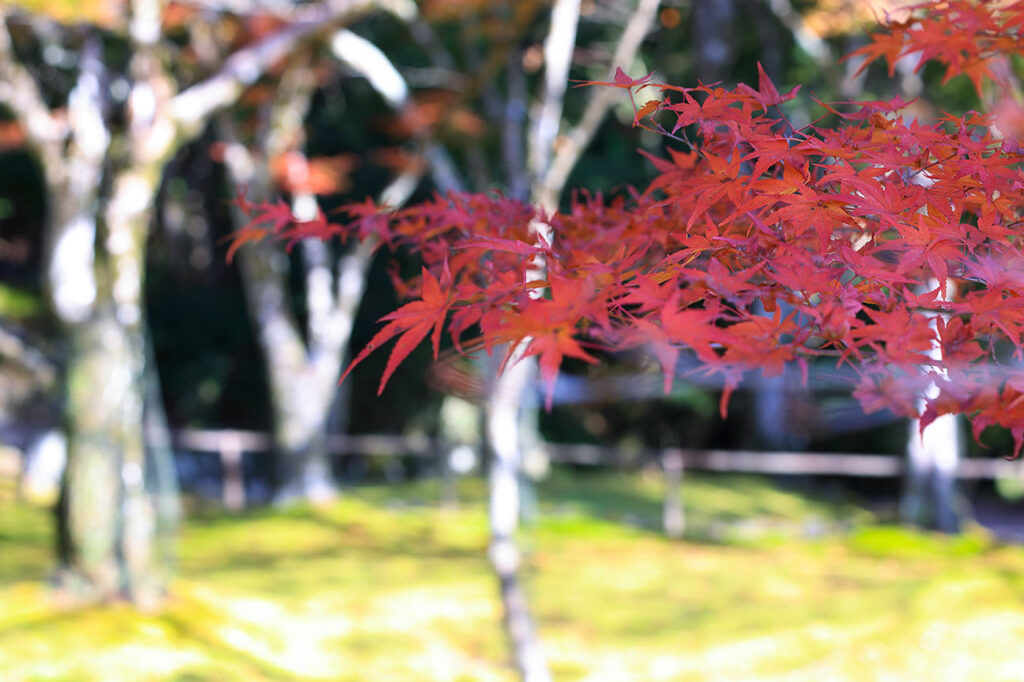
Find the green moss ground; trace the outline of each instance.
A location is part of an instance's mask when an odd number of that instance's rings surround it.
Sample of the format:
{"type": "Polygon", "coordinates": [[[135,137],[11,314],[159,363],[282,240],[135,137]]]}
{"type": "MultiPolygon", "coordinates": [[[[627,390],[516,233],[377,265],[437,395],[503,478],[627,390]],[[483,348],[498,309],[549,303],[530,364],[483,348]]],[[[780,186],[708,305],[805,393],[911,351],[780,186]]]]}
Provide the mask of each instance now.
{"type": "MultiPolygon", "coordinates": [[[[561,474],[541,485],[538,517],[523,534],[528,554],[526,581],[557,680],[908,680],[1024,680],[1024,549],[996,545],[978,531],[953,540],[879,524],[856,506],[811,500],[749,477],[688,477],[685,491],[690,538],[671,542],[656,533],[661,491],[657,477],[561,474]]],[[[163,680],[182,682],[326,680],[512,680],[495,591],[484,557],[487,535],[482,482],[462,481],[459,510],[439,510],[435,483],[354,489],[330,509],[261,510],[234,516],[203,515],[190,519],[183,532],[173,598],[160,613],[138,614],[123,605],[77,609],[57,602],[44,583],[50,567],[48,512],[0,503],[0,681],[105,682],[163,680]]]]}

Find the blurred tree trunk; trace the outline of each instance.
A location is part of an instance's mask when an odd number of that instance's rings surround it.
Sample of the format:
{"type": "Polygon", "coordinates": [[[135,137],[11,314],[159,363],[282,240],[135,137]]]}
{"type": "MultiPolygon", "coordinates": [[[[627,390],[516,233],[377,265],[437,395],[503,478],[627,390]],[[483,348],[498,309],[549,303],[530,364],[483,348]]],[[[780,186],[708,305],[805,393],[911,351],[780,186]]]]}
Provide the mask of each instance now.
{"type": "MultiPolygon", "coordinates": [[[[919,418],[911,420],[908,437],[906,470],[900,508],[901,516],[905,522],[951,534],[960,532],[961,524],[960,502],[957,487],[957,471],[964,443],[957,415],[941,415],[921,431],[919,418]]],[[[950,280],[944,284],[945,291],[938,298],[947,300],[955,296],[955,285],[950,280]]],[[[925,390],[926,394],[937,393],[938,387],[933,383],[925,390]]],[[[932,279],[927,289],[934,290],[940,284],[932,279]]],[[[933,356],[941,351],[935,348],[929,353],[933,356]]],[[[919,286],[919,294],[926,289],[919,286]]],[[[921,399],[919,409],[925,407],[921,399]]]]}
{"type": "MultiPolygon", "coordinates": [[[[304,291],[308,312],[307,330],[303,330],[288,298],[289,258],[279,246],[264,242],[240,250],[237,254],[249,313],[257,332],[269,384],[276,463],[277,500],[305,499],[325,503],[336,495],[326,444],[326,426],[356,309],[361,298],[370,255],[368,250],[359,250],[341,264],[339,283],[344,279],[349,290],[335,294],[327,245],[308,241],[301,245],[307,266],[304,291]]],[[[228,173],[233,186],[245,189],[248,201],[269,202],[277,192],[270,171],[271,162],[292,153],[298,165],[306,163],[301,151],[305,139],[303,125],[316,84],[307,59],[300,59],[288,67],[273,99],[263,104],[259,117],[263,123],[250,149],[242,143],[237,120],[226,114],[220,117],[220,132],[230,145],[226,157],[228,173]]],[[[305,204],[315,217],[317,204],[312,194],[298,193],[292,199],[296,213],[305,204]]],[[[244,226],[249,217],[236,205],[232,211],[237,228],[244,226]]]]}
{"type": "MultiPolygon", "coordinates": [[[[147,449],[142,418],[147,411],[145,332],[142,305],[142,279],[145,239],[162,156],[141,164],[136,146],[144,139],[139,126],[115,140],[104,115],[106,74],[99,35],[93,32],[85,37],[78,81],[69,95],[67,129],[31,137],[43,170],[48,196],[46,272],[48,297],[65,335],[66,406],[64,422],[68,446],[68,461],[58,512],[58,552],[63,582],[82,597],[106,599],[125,596],[147,606],[157,602],[162,591],[166,564],[155,543],[156,530],[167,531],[174,526],[176,500],[156,502],[151,491],[158,486],[173,498],[174,484],[151,485],[157,473],[173,468],[168,448],[147,449]],[[130,160],[112,175],[110,197],[100,195],[111,147],[125,149],[130,160]],[[105,228],[105,239],[99,244],[98,226],[105,228]]],[[[51,118],[33,81],[13,64],[8,64],[5,80],[10,86],[23,88],[21,113],[46,120],[51,118]]],[[[150,86],[140,63],[134,63],[139,82],[150,86]]],[[[163,409],[149,404],[150,418],[159,420],[163,409]]],[[[11,54],[5,25],[0,50],[11,54]]],[[[149,392],[149,400],[158,399],[158,393],[149,392]]]]}
{"type": "MultiPolygon", "coordinates": [[[[249,311],[256,326],[271,390],[274,441],[277,457],[278,500],[302,499],[324,502],[336,494],[327,447],[327,430],[338,393],[338,382],[376,242],[371,240],[352,245],[337,258],[323,241],[312,238],[301,243],[306,324],[304,330],[288,301],[289,258],[280,247],[267,243],[252,244],[237,252],[249,311]]],[[[230,181],[237,187],[245,187],[248,201],[266,202],[277,194],[269,168],[274,159],[290,159],[300,182],[309,169],[302,149],[305,141],[304,122],[316,84],[309,56],[300,58],[287,68],[273,99],[265,103],[260,118],[264,123],[249,148],[242,144],[237,122],[226,115],[221,117],[220,130],[230,146],[226,158],[230,181]]],[[[397,71],[374,45],[344,29],[335,33],[331,42],[336,56],[363,76],[397,108],[407,105],[407,88],[397,71]]],[[[419,184],[420,170],[400,174],[383,192],[379,201],[395,208],[405,202],[419,184]]],[[[318,209],[314,194],[293,186],[292,210],[297,220],[315,218],[318,209]]],[[[232,213],[239,228],[249,219],[237,205],[232,213]]]]}
{"type": "Polygon", "coordinates": [[[959,533],[961,528],[960,500],[957,489],[957,469],[963,444],[963,438],[955,415],[943,415],[930,424],[921,433],[919,420],[911,420],[908,441],[907,466],[900,508],[901,516],[905,522],[951,534],[959,533]]]}
{"type": "Polygon", "coordinates": [[[182,90],[168,71],[162,25],[164,0],[134,0],[124,4],[122,22],[111,33],[85,24],[54,29],[52,35],[81,39],[77,79],[63,112],[52,111],[38,82],[21,62],[11,39],[9,7],[0,6],[0,100],[25,128],[27,143],[42,167],[48,195],[46,271],[48,294],[66,337],[66,365],[68,464],[58,511],[58,550],[65,582],[87,598],[128,598],[142,605],[153,605],[162,594],[169,565],[169,544],[159,540],[172,531],[177,509],[174,469],[155,374],[148,362],[142,297],[146,240],[163,169],[180,147],[201,132],[209,115],[235,103],[247,84],[306,40],[373,6],[369,1],[305,6],[293,21],[257,42],[234,51],[207,79],[182,90]],[[109,83],[120,75],[108,73],[104,40],[120,40],[128,57],[124,80],[129,86],[124,107],[110,99],[109,83]],[[152,432],[155,441],[146,446],[146,431],[152,432]]]}
{"type": "MultiPolygon", "coordinates": [[[[528,339],[509,351],[514,356],[503,374],[493,380],[485,406],[485,426],[486,449],[490,456],[490,479],[491,563],[499,580],[507,632],[521,677],[527,682],[550,680],[551,676],[519,579],[520,557],[516,536],[523,502],[522,477],[528,447],[535,459],[540,451],[535,429],[532,434],[524,433],[524,426],[537,421],[523,418],[523,410],[538,409],[530,394],[536,392],[537,360],[517,361],[529,343],[528,339]]],[[[509,169],[524,169],[528,178],[510,178],[509,187],[529,187],[529,201],[548,215],[557,209],[569,174],[596,133],[613,100],[612,88],[593,90],[578,123],[567,127],[563,118],[563,105],[581,10],[579,0],[556,0],[552,7],[550,25],[544,45],[544,77],[539,101],[530,112],[526,161],[522,164],[514,150],[521,136],[506,130],[505,163],[509,169]]],[[[639,0],[627,21],[614,52],[609,74],[617,67],[629,68],[655,17],[659,0],[639,0]]],[[[515,88],[516,79],[512,77],[507,111],[530,110],[524,101],[525,87],[515,88]]],[[[531,228],[537,238],[548,242],[557,238],[550,225],[538,219],[531,228]]],[[[526,276],[539,281],[546,277],[546,263],[535,257],[526,276]]],[[[520,68],[512,62],[510,69],[520,68]]]]}
{"type": "Polygon", "coordinates": [[[734,49],[736,42],[735,30],[736,8],[735,0],[697,0],[692,3],[694,48],[695,54],[695,72],[702,82],[708,83],[723,80],[731,71],[731,67],[736,57],[734,49]]]}

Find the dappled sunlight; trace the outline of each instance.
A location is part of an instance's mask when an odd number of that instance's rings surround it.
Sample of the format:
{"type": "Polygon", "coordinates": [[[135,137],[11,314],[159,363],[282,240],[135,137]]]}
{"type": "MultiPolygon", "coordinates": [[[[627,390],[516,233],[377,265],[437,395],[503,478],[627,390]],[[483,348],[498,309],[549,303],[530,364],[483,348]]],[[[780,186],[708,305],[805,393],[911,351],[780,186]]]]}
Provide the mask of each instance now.
{"type": "Polygon", "coordinates": [[[298,612],[285,608],[275,600],[256,598],[249,596],[229,596],[218,590],[196,586],[189,590],[189,603],[201,602],[207,614],[207,622],[201,627],[207,637],[226,646],[292,674],[327,679],[351,662],[346,660],[345,651],[330,645],[353,630],[353,622],[342,613],[321,614],[298,612]]]}
{"type": "Polygon", "coordinates": [[[900,630],[901,623],[883,614],[865,623],[841,628],[818,622],[767,636],[749,637],[718,644],[706,642],[700,637],[680,637],[671,646],[600,649],[589,640],[572,637],[548,638],[548,648],[555,670],[576,671],[574,678],[591,682],[611,682],[621,680],[662,680],[715,681],[756,680],[762,682],[826,680],[838,682],[862,680],[887,680],[893,682],[988,680],[1020,680],[1018,660],[1006,653],[1024,645],[1024,612],[1004,610],[953,623],[932,622],[915,638],[900,630]]]}
{"type": "Polygon", "coordinates": [[[196,626],[210,644],[222,645],[273,668],[305,679],[336,679],[340,671],[364,670],[369,665],[376,675],[430,675],[415,679],[448,679],[471,673],[474,679],[503,679],[493,671],[494,662],[477,660],[442,634],[446,623],[488,629],[498,628],[498,606],[486,581],[479,576],[464,584],[420,587],[370,596],[349,614],[335,603],[335,608],[326,608],[319,596],[282,605],[280,597],[263,599],[195,585],[183,586],[181,614],[199,609],[204,622],[196,626]]]}
{"type": "Polygon", "coordinates": [[[397,631],[415,631],[421,628],[431,628],[441,621],[461,622],[475,621],[483,625],[497,623],[501,615],[498,606],[494,599],[493,586],[479,579],[466,584],[418,587],[395,593],[376,601],[374,610],[368,616],[367,620],[397,631]]]}
{"type": "MultiPolygon", "coordinates": [[[[32,621],[21,621],[20,627],[7,627],[6,611],[0,619],[0,679],[13,682],[25,680],[164,680],[181,671],[208,662],[210,654],[198,643],[179,640],[173,628],[157,619],[136,613],[126,606],[62,611],[51,607],[48,617],[36,612],[32,621]]],[[[32,594],[16,586],[0,592],[2,603],[24,613],[25,602],[53,603],[42,590],[32,594]]]]}
{"type": "MultiPolygon", "coordinates": [[[[688,521],[728,528],[748,524],[749,535],[725,532],[713,540],[698,528],[684,541],[668,541],[657,531],[659,486],[638,476],[593,476],[576,484],[558,474],[539,488],[539,517],[524,531],[526,585],[556,680],[601,682],[626,680],[906,682],[1019,679],[1019,652],[1024,645],[1024,549],[997,545],[982,531],[954,539],[876,523],[866,511],[785,492],[753,477],[689,476],[684,490],[688,521]],[[813,519],[829,520],[828,532],[811,536],[801,530],[813,519]]],[[[0,516],[0,575],[11,575],[13,565],[25,577],[0,584],[0,677],[3,681],[106,682],[112,681],[243,682],[310,680],[509,681],[515,679],[502,630],[497,589],[486,562],[486,514],[478,485],[469,486],[457,511],[437,509],[436,485],[356,488],[327,509],[264,510],[231,517],[209,517],[186,524],[182,542],[181,574],[163,611],[145,616],[122,605],[73,609],[61,605],[38,579],[49,571],[45,511],[6,508],[0,516]]]]}

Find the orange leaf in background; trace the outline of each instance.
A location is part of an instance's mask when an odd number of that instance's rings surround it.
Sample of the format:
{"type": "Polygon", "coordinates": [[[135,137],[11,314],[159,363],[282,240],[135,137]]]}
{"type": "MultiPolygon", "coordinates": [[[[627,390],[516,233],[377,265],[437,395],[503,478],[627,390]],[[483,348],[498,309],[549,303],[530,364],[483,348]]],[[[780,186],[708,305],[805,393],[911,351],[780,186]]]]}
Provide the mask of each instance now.
{"type": "Polygon", "coordinates": [[[239,99],[239,103],[249,106],[258,106],[268,102],[274,97],[275,89],[272,85],[265,83],[256,83],[246,89],[239,99]]]}
{"type": "Polygon", "coordinates": [[[267,12],[256,12],[245,16],[245,20],[246,36],[247,42],[253,42],[274,32],[284,26],[288,23],[286,19],[267,12]]]}
{"type": "Polygon", "coordinates": [[[382,117],[383,123],[381,127],[390,134],[401,137],[410,137],[437,126],[449,108],[455,97],[454,93],[447,91],[429,90],[417,92],[414,96],[412,102],[397,116],[382,117]]]}
{"type": "Polygon", "coordinates": [[[371,163],[396,173],[421,172],[425,169],[426,161],[423,156],[410,153],[407,149],[399,147],[373,148],[369,153],[368,158],[371,163]]]}
{"type": "Polygon", "coordinates": [[[482,136],[487,128],[487,124],[481,117],[469,110],[464,108],[458,108],[450,113],[448,121],[453,130],[470,137],[478,138],[482,136]]]}
{"type": "Polygon", "coordinates": [[[166,30],[176,29],[186,25],[199,13],[199,8],[190,4],[172,1],[166,7],[163,18],[163,28],[166,30]]]}
{"type": "Polygon", "coordinates": [[[345,154],[328,157],[316,157],[308,158],[300,152],[289,152],[271,160],[270,167],[274,180],[282,190],[291,193],[310,193],[320,195],[346,192],[351,187],[350,173],[359,166],[359,158],[353,154],[345,154]]]}
{"type": "Polygon", "coordinates": [[[5,121],[0,123],[0,151],[18,148],[25,144],[25,130],[19,122],[15,121],[5,121]]]}
{"type": "Polygon", "coordinates": [[[425,18],[431,21],[449,21],[477,14],[482,14],[493,8],[494,0],[424,0],[420,10],[425,18]]]}

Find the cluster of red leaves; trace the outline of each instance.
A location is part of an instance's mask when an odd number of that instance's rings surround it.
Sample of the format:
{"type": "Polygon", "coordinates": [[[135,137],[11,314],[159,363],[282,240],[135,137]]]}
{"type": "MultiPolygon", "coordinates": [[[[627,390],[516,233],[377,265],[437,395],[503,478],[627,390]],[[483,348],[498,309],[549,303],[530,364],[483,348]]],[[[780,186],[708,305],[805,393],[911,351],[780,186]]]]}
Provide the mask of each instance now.
{"type": "MultiPolygon", "coordinates": [[[[977,113],[926,123],[901,118],[902,100],[824,107],[832,124],[793,128],[776,107],[797,93],[780,94],[762,69],[758,88],[676,87],[618,74],[611,86],[630,90],[656,88],[660,99],[637,110],[636,122],[681,142],[682,149],[652,160],[659,174],[645,191],[609,201],[601,196],[577,195],[567,211],[544,217],[519,202],[493,195],[448,195],[388,214],[370,202],[348,207],[348,223],[290,223],[268,207],[277,238],[370,236],[419,251],[425,265],[415,300],[386,317],[387,324],[353,364],[391,338],[398,337],[380,388],[417,343],[430,334],[436,351],[445,327],[456,345],[472,330],[487,348],[527,341],[526,355],[537,355],[549,391],[564,357],[594,361],[587,348],[652,348],[670,385],[681,352],[695,354],[705,371],[722,375],[727,394],[751,368],[771,375],[793,361],[806,370],[809,359],[824,358],[849,365],[861,378],[855,393],[866,409],[888,408],[929,421],[946,412],[970,414],[976,435],[993,423],[1011,428],[1019,447],[1024,435],[1024,254],[1020,227],[1024,214],[1024,155],[993,133],[990,119],[977,113]],[[551,224],[554,242],[537,241],[535,220],[551,224]],[[542,258],[547,278],[536,282],[526,275],[542,258]],[[957,283],[957,295],[948,295],[948,281],[957,283]]],[[[938,51],[936,35],[923,31],[927,18],[891,27],[865,55],[890,58],[916,48],[947,62],[952,73],[978,74],[975,64],[938,51]]],[[[987,16],[1003,31],[1017,31],[1021,2],[1007,8],[952,0],[928,5],[938,27],[987,16]]]]}
{"type": "Polygon", "coordinates": [[[987,78],[1006,86],[1009,80],[1008,57],[1020,51],[1019,43],[1024,23],[1024,2],[1016,0],[1010,2],[993,0],[934,0],[905,8],[906,18],[901,21],[887,20],[886,31],[873,35],[872,42],[849,55],[867,57],[865,65],[884,56],[892,76],[899,59],[914,54],[920,54],[919,69],[925,62],[934,61],[947,67],[943,83],[955,76],[966,73],[981,96],[983,81],[987,78]]]}

